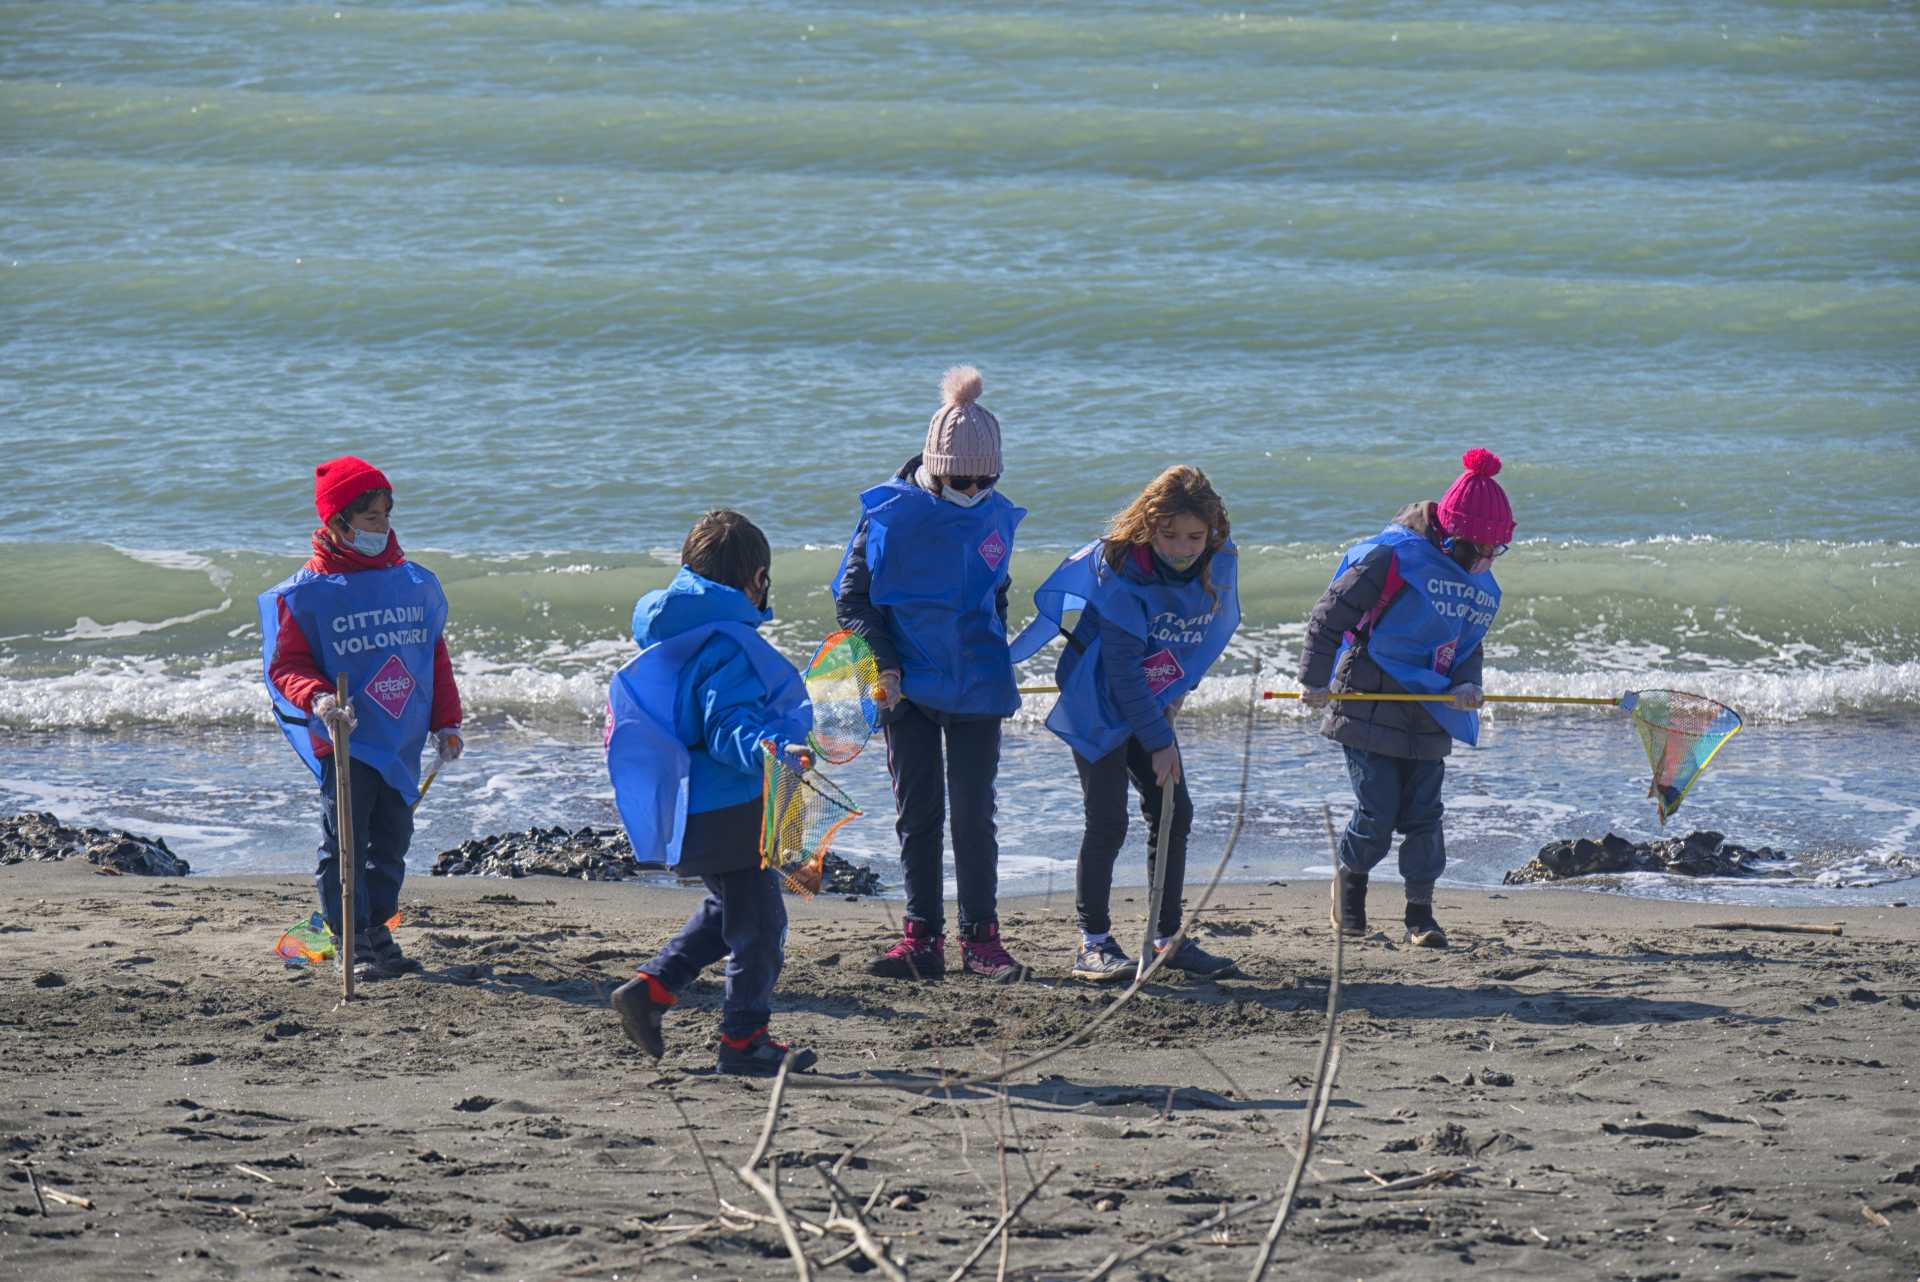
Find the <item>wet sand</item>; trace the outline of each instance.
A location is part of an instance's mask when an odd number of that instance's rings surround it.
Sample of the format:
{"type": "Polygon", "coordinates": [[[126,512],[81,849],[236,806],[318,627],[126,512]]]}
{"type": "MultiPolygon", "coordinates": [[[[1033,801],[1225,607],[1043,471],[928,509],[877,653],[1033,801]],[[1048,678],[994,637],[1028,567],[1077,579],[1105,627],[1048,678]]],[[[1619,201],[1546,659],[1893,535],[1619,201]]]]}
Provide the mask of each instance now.
{"type": "MultiPolygon", "coordinates": [[[[777,1278],[795,1276],[775,1228],[717,1219],[718,1203],[765,1209],[733,1173],[761,1132],[770,1087],[711,1073],[720,984],[703,981],[668,1020],[669,1056],[656,1066],[625,1042],[605,997],[686,915],[693,894],[631,884],[415,878],[400,939],[428,973],[369,985],[343,1010],[333,970],[287,971],[269,949],[280,930],[310,909],[310,883],[296,878],[135,879],[69,863],[0,869],[0,1025],[7,1084],[1,1118],[0,1278],[777,1278]],[[44,1189],[91,1202],[35,1204],[23,1159],[44,1189]]],[[[1409,950],[1384,933],[1348,947],[1341,1069],[1329,1121],[1270,1277],[1915,1278],[1920,1269],[1920,909],[1730,910],[1553,890],[1443,891],[1437,908],[1456,945],[1444,954],[1409,950]],[[1695,924],[1730,919],[1844,922],[1844,937],[1713,932],[1695,924]]],[[[1007,1278],[1066,1278],[1284,1185],[1323,1028],[1329,960],[1325,882],[1226,888],[1197,934],[1243,963],[1243,979],[1153,985],[1084,1043],[993,1093],[913,1094],[898,1088],[1045,1048],[1078,1028],[1116,994],[1065,979],[1073,936],[1070,898],[1003,904],[1004,936],[1038,975],[1010,988],[958,976],[917,987],[871,980],[861,963],[886,940],[896,906],[872,901],[794,902],[775,1032],[819,1049],[820,1071],[790,1088],[772,1148],[786,1204],[816,1225],[830,1212],[816,1162],[835,1163],[872,1224],[914,1278],[947,1278],[1000,1217],[1003,1159],[1011,1198],[1058,1166],[1011,1230],[1007,1278]]],[[[1270,1214],[1262,1208],[1114,1271],[1118,1278],[1245,1278],[1270,1214]]],[[[1398,924],[1392,886],[1375,894],[1378,925],[1398,924]]],[[[816,1267],[847,1244],[803,1235],[816,1267]]],[[[1116,919],[1137,923],[1140,892],[1120,891],[1116,919]]],[[[820,1278],[850,1276],[858,1258],[815,1269],[820,1278]]],[[[997,1248],[970,1275],[995,1276],[997,1248]]]]}

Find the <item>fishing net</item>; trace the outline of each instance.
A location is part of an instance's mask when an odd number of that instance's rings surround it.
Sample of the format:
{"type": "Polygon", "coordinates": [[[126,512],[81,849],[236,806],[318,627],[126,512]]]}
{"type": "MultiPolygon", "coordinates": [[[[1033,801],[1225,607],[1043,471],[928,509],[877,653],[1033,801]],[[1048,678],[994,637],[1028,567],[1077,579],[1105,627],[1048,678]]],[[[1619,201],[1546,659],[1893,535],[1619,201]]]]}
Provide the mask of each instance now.
{"type": "Polygon", "coordinates": [[[1619,704],[1632,715],[1634,727],[1646,750],[1654,773],[1648,795],[1654,797],[1661,824],[1675,813],[1696,779],[1726,742],[1742,727],[1742,720],[1735,710],[1706,697],[1677,691],[1653,690],[1625,693],[1619,704]]]}
{"type": "Polygon", "coordinates": [[[804,677],[813,712],[813,726],[809,743],[820,758],[832,764],[847,764],[860,754],[877,725],[879,709],[874,697],[881,675],[869,644],[859,636],[843,629],[825,638],[804,677]]]}
{"type": "Polygon", "coordinates": [[[826,856],[839,829],[863,814],[848,795],[818,771],[809,769],[766,743],[763,753],[763,822],[760,846],[763,866],[778,871],[788,891],[810,898],[820,890],[826,856]]]}
{"type": "MultiPolygon", "coordinates": [[[[317,964],[336,956],[336,945],[322,915],[315,911],[306,921],[298,923],[284,931],[276,942],[275,951],[290,968],[317,964]]],[[[404,916],[397,912],[384,923],[389,930],[400,927],[404,916]]]]}

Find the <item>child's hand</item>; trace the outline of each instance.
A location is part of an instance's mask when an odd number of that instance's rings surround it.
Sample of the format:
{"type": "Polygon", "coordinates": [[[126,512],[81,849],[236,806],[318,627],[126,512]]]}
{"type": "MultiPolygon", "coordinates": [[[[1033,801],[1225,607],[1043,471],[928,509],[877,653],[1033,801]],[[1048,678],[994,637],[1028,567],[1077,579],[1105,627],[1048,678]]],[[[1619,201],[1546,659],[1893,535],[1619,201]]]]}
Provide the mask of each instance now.
{"type": "Polygon", "coordinates": [[[813,770],[814,760],[811,750],[804,744],[798,743],[790,743],[784,749],[785,753],[794,758],[796,766],[803,772],[813,770]]]}
{"type": "Polygon", "coordinates": [[[902,675],[900,671],[890,669],[879,673],[879,679],[872,692],[873,701],[883,710],[890,710],[898,705],[901,700],[901,685],[902,675]]]}
{"type": "Polygon", "coordinates": [[[1179,714],[1182,710],[1186,696],[1183,694],[1170,703],[1166,711],[1167,718],[1171,720],[1179,714]]]}
{"type": "Polygon", "coordinates": [[[1472,711],[1483,706],[1484,696],[1480,687],[1472,684],[1464,684],[1451,688],[1454,706],[1472,711]]]}
{"type": "Polygon", "coordinates": [[[333,694],[321,694],[311,704],[311,714],[320,719],[329,729],[342,734],[350,734],[357,725],[357,717],[351,703],[341,704],[333,694]]]}
{"type": "Polygon", "coordinates": [[[458,726],[450,726],[434,733],[438,757],[442,761],[453,761],[461,757],[464,750],[464,742],[458,726]]]}
{"type": "Polygon", "coordinates": [[[1331,692],[1329,687],[1306,687],[1301,693],[1300,699],[1303,705],[1309,708],[1318,709],[1327,707],[1331,701],[1331,692]]]}
{"type": "Polygon", "coordinates": [[[1181,776],[1180,758],[1177,744],[1172,744],[1153,753],[1151,759],[1156,782],[1163,787],[1169,784],[1177,784],[1181,776]]]}

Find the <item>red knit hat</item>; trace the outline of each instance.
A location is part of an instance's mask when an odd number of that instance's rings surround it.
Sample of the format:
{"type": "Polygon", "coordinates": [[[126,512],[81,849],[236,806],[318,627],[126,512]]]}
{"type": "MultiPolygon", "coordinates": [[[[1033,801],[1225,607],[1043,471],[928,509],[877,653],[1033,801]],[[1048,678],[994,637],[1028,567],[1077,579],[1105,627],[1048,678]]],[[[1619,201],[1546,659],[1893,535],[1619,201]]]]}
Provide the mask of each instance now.
{"type": "Polygon", "coordinates": [[[334,458],[315,467],[315,503],[321,522],[325,524],[360,496],[371,490],[392,488],[388,479],[379,469],[359,458],[351,455],[334,458]]]}
{"type": "Polygon", "coordinates": [[[1509,501],[1502,488],[1493,478],[1501,469],[1501,459],[1484,448],[1473,448],[1461,456],[1465,471],[1453,483],[1438,504],[1438,517],[1445,532],[1451,536],[1482,544],[1501,544],[1509,542],[1516,527],[1509,501]]]}

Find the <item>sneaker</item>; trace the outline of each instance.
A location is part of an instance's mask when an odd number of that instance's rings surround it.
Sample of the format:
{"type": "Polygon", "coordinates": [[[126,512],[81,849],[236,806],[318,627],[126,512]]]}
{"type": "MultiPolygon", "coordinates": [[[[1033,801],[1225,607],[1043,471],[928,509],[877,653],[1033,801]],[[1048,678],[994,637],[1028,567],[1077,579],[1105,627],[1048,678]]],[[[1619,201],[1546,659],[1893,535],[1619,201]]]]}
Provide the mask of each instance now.
{"type": "Polygon", "coordinates": [[[390,929],[383,925],[368,927],[359,940],[366,954],[387,977],[420,972],[424,969],[418,961],[405,956],[390,929]]]}
{"type": "MultiPolygon", "coordinates": [[[[762,1077],[773,1077],[777,1074],[789,1051],[789,1046],[773,1040],[765,1026],[746,1038],[736,1039],[721,1035],[716,1070],[723,1074],[762,1077]]],[[[794,1051],[792,1072],[809,1071],[818,1060],[814,1050],[805,1048],[794,1051]]]]}
{"type": "Polygon", "coordinates": [[[868,965],[868,974],[881,978],[930,980],[943,978],[945,973],[944,949],[945,935],[932,933],[923,922],[907,919],[902,938],[868,965]]]}
{"type": "Polygon", "coordinates": [[[1448,947],[1448,939],[1433,915],[1430,904],[1407,904],[1404,918],[1406,929],[1405,941],[1414,947],[1444,949],[1448,947]]]}
{"type": "Polygon", "coordinates": [[[1356,874],[1343,869],[1336,874],[1340,880],[1337,887],[1330,881],[1330,896],[1335,907],[1330,910],[1330,919],[1334,927],[1349,936],[1365,936],[1368,932],[1366,916],[1366,899],[1368,880],[1366,874],[1356,874]]]}
{"type": "Polygon", "coordinates": [[[619,1016],[627,1037],[652,1058],[658,1060],[665,1053],[662,1029],[663,1012],[678,1001],[653,975],[637,971],[635,978],[617,988],[611,996],[610,1005],[619,1016]]]}
{"type": "MultiPolygon", "coordinates": [[[[357,932],[353,974],[356,982],[375,981],[389,977],[384,967],[379,963],[366,945],[362,936],[357,932]]],[[[333,959],[337,965],[340,959],[341,941],[339,935],[329,935],[334,950],[333,959]]]]}
{"type": "Polygon", "coordinates": [[[1096,944],[1083,944],[1077,952],[1071,974],[1074,978],[1095,982],[1111,982],[1131,977],[1137,971],[1134,961],[1128,958],[1114,939],[1110,936],[1096,944]]]}
{"type": "Polygon", "coordinates": [[[1179,948],[1162,962],[1162,969],[1177,969],[1202,978],[1220,978],[1237,973],[1237,966],[1232,960],[1205,951],[1192,938],[1184,939],[1179,948]]]}
{"type": "Polygon", "coordinates": [[[1026,977],[1027,968],[1016,961],[1001,944],[997,921],[990,921],[974,928],[971,938],[961,938],[964,972],[999,983],[1018,983],[1026,977]]]}

